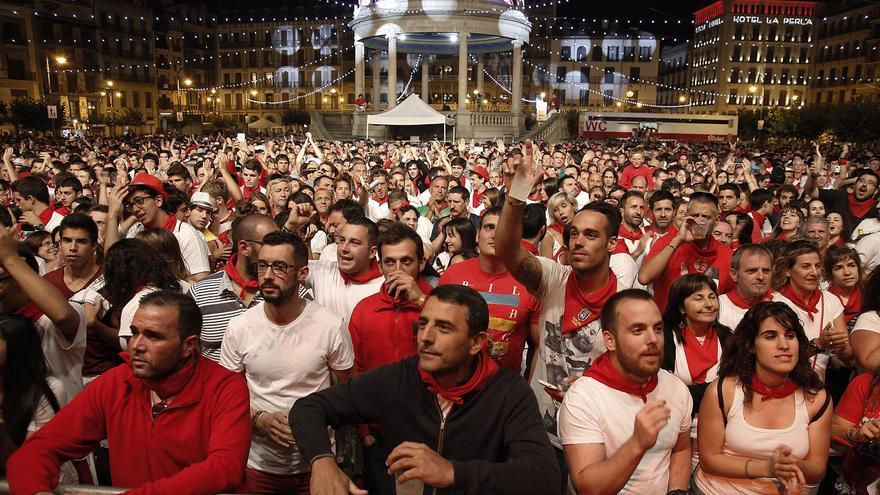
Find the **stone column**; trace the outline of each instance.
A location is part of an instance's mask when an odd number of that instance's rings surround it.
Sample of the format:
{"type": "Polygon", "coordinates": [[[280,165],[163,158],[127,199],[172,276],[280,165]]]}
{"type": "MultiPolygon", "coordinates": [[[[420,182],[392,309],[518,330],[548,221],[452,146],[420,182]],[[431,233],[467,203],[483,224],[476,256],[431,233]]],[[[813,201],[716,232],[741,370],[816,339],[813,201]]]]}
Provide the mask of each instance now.
{"type": "Polygon", "coordinates": [[[397,76],[397,34],[391,34],[387,35],[388,45],[388,109],[392,109],[396,106],[397,76]]]}
{"type": "Polygon", "coordinates": [[[429,80],[429,69],[428,56],[423,54],[421,73],[421,98],[425,103],[429,103],[430,99],[429,80]]]}
{"type": "Polygon", "coordinates": [[[372,56],[372,110],[377,111],[380,109],[381,83],[381,54],[379,50],[374,50],[372,56]]]}
{"type": "Polygon", "coordinates": [[[484,86],[485,64],[484,58],[482,55],[478,55],[477,76],[477,89],[480,95],[484,95],[484,86]]]}
{"type": "Polygon", "coordinates": [[[364,57],[365,50],[363,42],[357,40],[354,45],[355,49],[355,97],[360,94],[364,94],[365,74],[365,66],[364,62],[365,56],[364,57]]]}
{"type": "Polygon", "coordinates": [[[511,97],[511,112],[518,117],[522,111],[522,76],[523,72],[522,61],[522,41],[513,40],[513,57],[511,97]]]}
{"type": "Polygon", "coordinates": [[[467,93],[468,43],[469,32],[461,32],[459,35],[459,55],[458,78],[458,113],[467,113],[467,93]]]}

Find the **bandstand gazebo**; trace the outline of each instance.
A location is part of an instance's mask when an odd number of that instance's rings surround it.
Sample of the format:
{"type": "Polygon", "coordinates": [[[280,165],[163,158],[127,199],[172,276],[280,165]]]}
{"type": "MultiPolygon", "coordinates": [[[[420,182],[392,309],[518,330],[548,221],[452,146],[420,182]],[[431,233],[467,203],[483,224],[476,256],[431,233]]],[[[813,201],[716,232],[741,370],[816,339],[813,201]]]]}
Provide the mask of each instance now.
{"type": "MultiPolygon", "coordinates": [[[[456,136],[486,139],[508,135],[518,137],[525,127],[522,109],[522,45],[528,42],[531,25],[517,0],[360,0],[349,25],[355,33],[355,94],[365,94],[365,63],[369,58],[372,68],[371,98],[375,112],[380,109],[382,51],[386,53],[388,110],[397,104],[398,77],[397,73],[398,53],[421,54],[421,98],[428,103],[430,99],[430,65],[432,56],[457,57],[457,95],[455,108],[445,112],[455,118],[456,136]],[[476,62],[474,89],[481,99],[484,94],[485,55],[512,52],[509,89],[510,111],[469,111],[469,95],[468,67],[476,62]]],[[[367,112],[356,112],[353,121],[353,134],[363,136],[366,131],[367,112]]],[[[482,110],[478,101],[475,109],[482,110]]]]}

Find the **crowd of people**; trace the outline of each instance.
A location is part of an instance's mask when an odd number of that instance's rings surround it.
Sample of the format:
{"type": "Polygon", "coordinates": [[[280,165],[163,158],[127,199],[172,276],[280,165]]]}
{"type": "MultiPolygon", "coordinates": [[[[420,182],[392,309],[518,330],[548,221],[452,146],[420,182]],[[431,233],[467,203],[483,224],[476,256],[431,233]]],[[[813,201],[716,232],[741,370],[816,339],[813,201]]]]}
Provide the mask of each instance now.
{"type": "Polygon", "coordinates": [[[560,143],[316,141],[308,134],[256,137],[154,135],[117,138],[4,135],[0,180],[0,461],[13,494],[50,493],[59,482],[126,487],[133,493],[402,494],[868,494],[880,486],[880,279],[879,156],[870,147],[808,143],[569,141],[560,143]]]}

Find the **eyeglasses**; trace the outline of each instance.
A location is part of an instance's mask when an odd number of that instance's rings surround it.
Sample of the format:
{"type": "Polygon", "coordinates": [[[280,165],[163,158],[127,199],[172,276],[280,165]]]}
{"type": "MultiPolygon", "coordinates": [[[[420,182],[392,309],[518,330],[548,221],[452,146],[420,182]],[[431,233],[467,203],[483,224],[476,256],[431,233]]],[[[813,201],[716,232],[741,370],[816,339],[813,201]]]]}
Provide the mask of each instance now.
{"type": "Polygon", "coordinates": [[[48,248],[50,250],[58,250],[59,246],[58,242],[53,242],[49,240],[45,240],[40,243],[40,247],[48,248]]]}
{"type": "Polygon", "coordinates": [[[260,246],[264,245],[264,242],[259,240],[254,240],[244,239],[245,242],[255,243],[260,245],[260,246]]]}
{"type": "Polygon", "coordinates": [[[126,203],[126,209],[130,211],[134,206],[143,207],[145,201],[149,200],[153,200],[156,198],[152,196],[140,196],[142,197],[132,198],[126,203]]]}
{"type": "Polygon", "coordinates": [[[287,275],[289,271],[295,267],[295,266],[282,261],[277,261],[270,263],[259,261],[253,265],[258,275],[262,275],[270,268],[277,275],[287,275]]]}

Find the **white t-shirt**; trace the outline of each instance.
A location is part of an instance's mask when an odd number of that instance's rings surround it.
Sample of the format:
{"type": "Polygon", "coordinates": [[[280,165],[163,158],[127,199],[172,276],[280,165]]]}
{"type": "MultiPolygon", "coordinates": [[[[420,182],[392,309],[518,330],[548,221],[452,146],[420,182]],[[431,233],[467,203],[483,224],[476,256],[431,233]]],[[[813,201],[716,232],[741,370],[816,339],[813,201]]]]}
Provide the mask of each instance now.
{"type": "MultiPolygon", "coordinates": [[[[611,457],[633,435],[635,416],[646,405],[639,397],[613,389],[592,378],[585,377],[576,381],[567,392],[559,413],[559,436],[563,445],[584,444],[604,444],[606,458],[611,457]]],[[[692,399],[687,387],[677,378],[661,368],[658,374],[658,386],[646,397],[665,401],[671,414],[667,424],[660,432],[654,446],[645,453],[620,494],[660,494],[667,493],[671,452],[681,433],[690,431],[691,421],[692,399]]]]}
{"type": "Polygon", "coordinates": [[[388,217],[389,211],[389,206],[387,201],[381,204],[370,197],[367,204],[366,211],[367,217],[371,220],[375,222],[388,217]]]}
{"type": "MultiPolygon", "coordinates": [[[[152,286],[147,286],[134,294],[133,296],[123,307],[120,314],[120,326],[118,336],[121,339],[134,336],[131,330],[131,325],[133,321],[133,317],[140,305],[141,298],[160,289],[152,286]]],[[[124,350],[127,346],[123,346],[124,350]]]]}
{"type": "Polygon", "coordinates": [[[622,253],[619,253],[610,255],[609,266],[617,277],[620,290],[631,288],[637,283],[637,278],[639,266],[630,254],[622,253]]]}
{"type": "MultiPolygon", "coordinates": [[[[27,427],[28,434],[35,433],[52,419],[56,413],[44,394],[40,400],[27,427]]],[[[76,470],[71,462],[67,461],[61,465],[59,483],[75,484],[79,482],[76,470]]],[[[61,401],[61,397],[66,396],[63,383],[50,375],[47,379],[48,385],[58,401],[60,406],[64,405],[61,401]]]]}
{"type": "MultiPolygon", "coordinates": [[[[537,360],[530,385],[538,401],[539,409],[552,443],[561,449],[557,436],[557,416],[558,404],[544,390],[539,380],[559,385],[565,377],[572,375],[582,375],[606,349],[602,335],[600,321],[597,319],[573,333],[563,336],[561,330],[561,322],[564,308],[566,283],[573,269],[543,257],[537,257],[542,267],[542,277],[538,292],[534,295],[541,303],[541,312],[539,316],[538,327],[540,334],[537,352],[537,360]]],[[[622,285],[618,278],[618,291],[628,288],[622,285]]]]}
{"type": "Polygon", "coordinates": [[[59,226],[64,218],[64,215],[62,215],[56,211],[53,211],[49,221],[44,225],[44,230],[51,233],[59,226]]]}
{"type": "Polygon", "coordinates": [[[309,264],[309,274],[307,280],[314,292],[315,302],[324,306],[332,312],[341,317],[347,323],[355,306],[363,299],[378,292],[385,278],[381,276],[368,282],[361,284],[354,283],[346,284],[339,272],[338,262],[311,260],[309,264]]]}
{"type": "Polygon", "coordinates": [[[880,334],[880,316],[877,311],[869,311],[859,315],[853,328],[853,332],[858,331],[866,331],[880,334]]]}
{"type": "Polygon", "coordinates": [[[41,347],[50,368],[50,375],[60,381],[63,386],[63,392],[56,397],[62,407],[73,399],[83,388],[82,370],[86,345],[86,315],[81,305],[73,302],[68,302],[78,315],[79,319],[76,335],[73,341],[69,342],[51,319],[45,314],[35,321],[35,325],[40,336],[41,342],[41,347]]]}
{"type": "Polygon", "coordinates": [[[854,230],[852,234],[852,239],[855,244],[855,249],[859,253],[861,264],[866,276],[872,272],[880,263],[880,228],[880,219],[875,218],[863,219],[854,230]]]}
{"type": "MultiPolygon", "coordinates": [[[[188,223],[177,221],[173,233],[178,242],[183,260],[190,275],[206,272],[210,272],[209,256],[207,244],[203,235],[188,223]]],[[[142,223],[136,223],[127,233],[127,238],[132,238],[145,229],[142,223]]]]}
{"type": "Polygon", "coordinates": [[[327,244],[320,252],[320,261],[337,262],[338,260],[338,255],[337,253],[338,245],[334,242],[327,244]]]}
{"type": "MultiPolygon", "coordinates": [[[[265,313],[265,303],[260,303],[230,320],[221,348],[220,364],[236,373],[244,371],[250,393],[250,404],[253,409],[286,414],[297,400],[310,394],[328,388],[331,384],[331,370],[348,370],[354,366],[354,353],[349,334],[340,318],[318,304],[307,302],[303,311],[291,324],[279,326],[270,321],[265,313]]],[[[252,440],[247,467],[265,472],[284,475],[309,472],[309,465],[295,445],[288,448],[281,447],[261,433],[254,433],[252,440]]]]}
{"type": "Polygon", "coordinates": [[[719,305],[719,311],[718,322],[728,327],[732,331],[736,329],[736,327],[748,311],[748,309],[742,308],[732,302],[727,294],[724,294],[718,297],[719,305]]]}
{"type": "MultiPolygon", "coordinates": [[[[806,334],[806,338],[810,340],[818,338],[822,330],[844,312],[843,304],[837,296],[822,289],[820,300],[817,304],[817,313],[813,313],[813,320],[809,318],[807,312],[798,307],[779,292],[773,292],[773,301],[784,302],[797,314],[806,334]]],[[[809,359],[810,363],[824,384],[826,369],[832,353],[828,351],[824,351],[809,359]]]]}
{"type": "Polygon", "coordinates": [[[422,239],[424,243],[431,244],[431,235],[433,228],[433,224],[426,218],[420,215],[417,220],[416,231],[422,239]]]}

